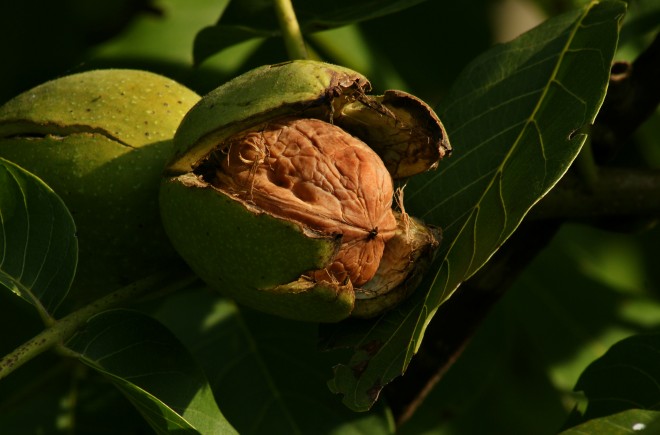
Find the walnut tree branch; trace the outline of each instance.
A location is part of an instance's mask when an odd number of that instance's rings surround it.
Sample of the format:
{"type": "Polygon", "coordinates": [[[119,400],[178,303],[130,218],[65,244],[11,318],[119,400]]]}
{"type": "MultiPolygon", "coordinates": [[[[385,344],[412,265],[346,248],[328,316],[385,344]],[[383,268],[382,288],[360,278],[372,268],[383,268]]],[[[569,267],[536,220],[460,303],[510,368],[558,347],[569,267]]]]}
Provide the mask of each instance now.
{"type": "Polygon", "coordinates": [[[573,174],[567,174],[560,182],[530,213],[529,219],[537,219],[560,218],[564,220],[581,220],[593,218],[620,218],[635,217],[660,218],[660,170],[599,167],[599,177],[592,186],[587,187],[573,174]]]}
{"type": "Polygon", "coordinates": [[[593,129],[593,142],[598,160],[603,161],[609,160],[616,155],[617,151],[624,147],[627,140],[637,129],[656,109],[660,103],[660,32],[647,49],[639,55],[633,63],[619,62],[613,65],[608,93],[593,129]]]}

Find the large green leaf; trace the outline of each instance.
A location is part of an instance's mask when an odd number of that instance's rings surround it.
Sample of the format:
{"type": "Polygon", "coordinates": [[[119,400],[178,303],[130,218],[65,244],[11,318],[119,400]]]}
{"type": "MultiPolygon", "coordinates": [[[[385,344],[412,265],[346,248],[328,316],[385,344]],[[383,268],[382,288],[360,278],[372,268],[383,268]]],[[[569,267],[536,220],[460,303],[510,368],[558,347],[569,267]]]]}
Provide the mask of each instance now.
{"type": "MultiPolygon", "coordinates": [[[[272,0],[241,0],[231,2],[222,15],[217,25],[204,28],[198,34],[195,40],[194,51],[195,63],[200,63],[205,59],[231,46],[255,38],[280,36],[280,31],[272,0]]],[[[292,2],[302,31],[308,33],[339,27],[397,12],[401,10],[420,3],[425,0],[335,0],[331,2],[320,0],[300,0],[292,2]]]]}
{"type": "Polygon", "coordinates": [[[112,310],[103,312],[93,317],[66,343],[66,347],[76,354],[80,360],[108,377],[113,383],[134,405],[157,433],[166,434],[174,432],[208,434],[232,434],[236,432],[223,416],[217,406],[207,380],[188,351],[169,330],[152,318],[140,313],[126,310],[112,310]]]}
{"type": "Polygon", "coordinates": [[[62,200],[40,179],[10,162],[0,158],[0,283],[36,307],[43,314],[52,314],[66,296],[74,277],[77,261],[77,242],[74,222],[62,200]]]}
{"type": "MultiPolygon", "coordinates": [[[[622,339],[641,332],[660,328],[660,301],[652,297],[660,281],[650,273],[656,266],[645,262],[657,250],[660,227],[636,237],[599,230],[582,225],[564,225],[552,241],[525,270],[479,327],[464,351],[399,432],[405,434],[479,435],[489,433],[552,435],[565,424],[569,411],[585,397],[572,391],[578,379],[588,365],[622,339]],[[646,252],[638,245],[642,241],[650,245],[646,252]]],[[[443,332],[434,327],[436,340],[454,335],[455,331],[443,332]]],[[[438,314],[447,312],[452,300],[438,314]]]]}
{"type": "Polygon", "coordinates": [[[350,346],[358,350],[347,364],[337,366],[330,386],[333,391],[344,394],[344,403],[354,409],[368,409],[376,399],[383,385],[404,372],[437,308],[467,279],[485,263],[517,227],[530,208],[555,185],[571,164],[586,139],[584,129],[593,122],[605,96],[611,62],[616,46],[620,21],[625,11],[625,4],[615,1],[604,1],[552,19],[509,43],[496,46],[475,60],[462,74],[440,112],[455,150],[453,156],[441,165],[440,171],[414,178],[409,184],[406,199],[407,211],[443,228],[444,237],[435,267],[413,297],[397,309],[372,322],[348,322],[326,331],[326,343],[328,347],[350,346]]]}
{"type": "Polygon", "coordinates": [[[330,361],[334,360],[334,355],[322,354],[317,351],[317,325],[291,321],[245,309],[213,292],[202,289],[168,298],[157,310],[155,315],[184,342],[202,365],[223,412],[241,434],[340,434],[344,435],[369,433],[374,435],[393,433],[386,407],[382,406],[367,413],[354,413],[341,404],[336,396],[328,394],[326,383],[330,361]]]}
{"type": "Polygon", "coordinates": [[[581,375],[575,387],[575,391],[582,391],[588,400],[587,407],[582,416],[586,420],[604,416],[630,409],[639,409],[658,410],[660,405],[660,333],[638,335],[624,339],[611,347],[606,354],[591,364],[581,375]]]}

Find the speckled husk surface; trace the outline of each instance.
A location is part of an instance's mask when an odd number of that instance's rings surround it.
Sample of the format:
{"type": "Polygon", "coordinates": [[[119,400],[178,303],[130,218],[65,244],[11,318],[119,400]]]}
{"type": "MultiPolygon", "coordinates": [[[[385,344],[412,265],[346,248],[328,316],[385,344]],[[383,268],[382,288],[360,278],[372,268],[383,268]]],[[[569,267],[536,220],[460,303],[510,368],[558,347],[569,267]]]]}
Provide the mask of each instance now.
{"type": "Polygon", "coordinates": [[[0,156],[14,162],[43,179],[60,195],[74,217],[79,243],[79,265],[74,284],[73,299],[87,299],[132,282],[171,261],[176,261],[177,256],[163,231],[158,210],[158,187],[165,162],[171,157],[173,135],[184,115],[200,99],[196,93],[170,79],[150,72],[120,69],[109,69],[84,72],[52,80],[19,95],[0,107],[0,156]]]}

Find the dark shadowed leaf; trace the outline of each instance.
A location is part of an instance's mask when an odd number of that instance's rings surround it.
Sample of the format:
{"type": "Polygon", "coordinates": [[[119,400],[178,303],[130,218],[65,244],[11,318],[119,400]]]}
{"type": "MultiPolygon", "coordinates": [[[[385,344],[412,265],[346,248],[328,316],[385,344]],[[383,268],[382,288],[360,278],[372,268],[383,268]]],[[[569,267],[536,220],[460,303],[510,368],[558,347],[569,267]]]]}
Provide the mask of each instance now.
{"type": "Polygon", "coordinates": [[[588,421],[578,426],[573,427],[560,433],[560,435],[630,435],[636,434],[643,435],[658,435],[657,429],[651,429],[654,421],[660,416],[660,412],[635,409],[630,410],[609,416],[588,421]]]}
{"type": "Polygon", "coordinates": [[[153,433],[142,417],[117,389],[108,383],[106,379],[89,368],[69,360],[65,360],[53,353],[34,360],[0,382],[0,432],[4,435],[41,434],[92,434],[96,435],[141,434],[153,433]]]}
{"type": "Polygon", "coordinates": [[[619,23],[625,11],[625,4],[614,1],[604,1],[552,19],[509,43],[496,46],[470,64],[454,86],[440,113],[454,148],[454,155],[442,164],[439,171],[412,178],[407,188],[406,206],[409,213],[443,228],[444,237],[434,268],[412,298],[397,309],[372,322],[349,322],[327,329],[325,342],[328,347],[350,346],[358,350],[348,364],[337,366],[330,386],[333,391],[343,394],[346,405],[357,410],[368,409],[377,398],[381,387],[404,372],[437,308],[448,299],[461,283],[477,271],[513,232],[533,205],[554,186],[571,164],[586,139],[583,129],[593,122],[605,95],[611,62],[617,43],[619,23]]]}
{"type": "MultiPolygon", "coordinates": [[[[636,237],[599,230],[582,225],[569,224],[563,226],[551,242],[506,292],[470,340],[466,348],[412,416],[398,432],[402,434],[453,435],[512,434],[556,435],[559,428],[566,428],[583,421],[564,426],[569,411],[577,404],[580,410],[585,403],[583,394],[571,392],[585,368],[620,340],[640,332],[660,329],[660,302],[650,297],[660,282],[645,271],[644,260],[651,252],[644,253],[636,242],[643,240],[657,246],[660,227],[636,237]]],[[[436,342],[447,336],[451,337],[456,331],[438,332],[436,328],[436,342]]],[[[438,312],[439,317],[452,304],[451,300],[438,312]]]]}
{"type": "Polygon", "coordinates": [[[339,398],[328,393],[326,382],[334,356],[317,351],[317,328],[315,324],[296,322],[269,316],[238,307],[231,301],[207,290],[200,290],[170,297],[154,315],[171,329],[191,350],[206,373],[219,405],[227,418],[241,434],[375,434],[388,434],[394,432],[386,409],[383,405],[367,413],[354,413],[341,404],[339,398]]]}
{"type": "Polygon", "coordinates": [[[76,353],[80,360],[103,374],[129,399],[157,433],[230,434],[236,433],[217,407],[207,380],[188,351],[167,328],[152,318],[140,313],[126,310],[111,310],[92,317],[82,329],[66,343],[67,348],[76,353]]]}
{"type": "Polygon", "coordinates": [[[36,307],[41,312],[52,314],[67,295],[75,273],[77,258],[77,243],[73,219],[62,201],[48,186],[35,176],[10,162],[0,158],[0,283],[36,307]]]}
{"type": "MultiPolygon", "coordinates": [[[[222,15],[217,25],[206,28],[199,32],[195,40],[194,51],[195,63],[200,63],[207,58],[235,44],[257,37],[271,37],[280,35],[279,25],[274,11],[273,0],[242,0],[232,1],[222,15]]],[[[300,26],[303,33],[310,33],[334,28],[391,14],[423,2],[425,0],[335,0],[331,2],[320,0],[294,0],[293,3],[300,26]]]]}
{"type": "Polygon", "coordinates": [[[611,347],[606,354],[592,363],[581,375],[575,387],[575,391],[582,391],[586,396],[588,403],[582,419],[586,420],[605,416],[630,409],[658,410],[660,405],[660,333],[638,335],[622,340],[611,347]]]}

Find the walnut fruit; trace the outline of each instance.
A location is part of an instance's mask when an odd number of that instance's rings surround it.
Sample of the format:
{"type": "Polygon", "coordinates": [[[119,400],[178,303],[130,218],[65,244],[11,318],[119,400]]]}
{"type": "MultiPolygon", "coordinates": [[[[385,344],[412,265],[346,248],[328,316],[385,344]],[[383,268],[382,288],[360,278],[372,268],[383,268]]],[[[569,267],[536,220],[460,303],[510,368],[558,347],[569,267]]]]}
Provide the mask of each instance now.
{"type": "Polygon", "coordinates": [[[40,177],[60,195],[74,217],[79,241],[79,262],[73,291],[85,292],[83,298],[91,298],[91,292],[103,292],[129,283],[149,273],[163,262],[178,258],[161,226],[157,199],[161,174],[166,162],[172,155],[172,138],[183,116],[200,99],[196,93],[168,78],[145,71],[113,69],[79,73],[49,81],[17,96],[0,107],[0,156],[12,161],[40,177]]]}
{"type": "Polygon", "coordinates": [[[207,95],[186,115],[175,135],[175,156],[167,168],[160,195],[162,220],[175,248],[195,272],[211,286],[252,307],[292,319],[325,322],[338,321],[350,316],[372,317],[400,302],[413,290],[439,242],[439,230],[425,226],[404,212],[395,182],[437,166],[438,161],[451,149],[440,121],[426,104],[405,92],[389,91],[383,96],[367,96],[370,86],[366,78],[349,69],[314,61],[297,61],[258,68],[230,81],[207,95]]]}

